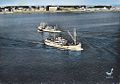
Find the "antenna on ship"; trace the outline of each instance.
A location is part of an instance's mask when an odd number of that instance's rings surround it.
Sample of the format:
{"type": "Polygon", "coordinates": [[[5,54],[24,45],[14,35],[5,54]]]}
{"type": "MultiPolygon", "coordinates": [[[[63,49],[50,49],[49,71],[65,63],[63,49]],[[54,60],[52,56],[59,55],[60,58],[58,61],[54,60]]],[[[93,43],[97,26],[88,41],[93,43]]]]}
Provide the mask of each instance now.
{"type": "Polygon", "coordinates": [[[68,29],[68,34],[70,35],[73,40],[75,45],[76,45],[76,38],[77,34],[76,33],[76,29],[74,27],[74,35],[72,35],[69,31],[68,29]]]}

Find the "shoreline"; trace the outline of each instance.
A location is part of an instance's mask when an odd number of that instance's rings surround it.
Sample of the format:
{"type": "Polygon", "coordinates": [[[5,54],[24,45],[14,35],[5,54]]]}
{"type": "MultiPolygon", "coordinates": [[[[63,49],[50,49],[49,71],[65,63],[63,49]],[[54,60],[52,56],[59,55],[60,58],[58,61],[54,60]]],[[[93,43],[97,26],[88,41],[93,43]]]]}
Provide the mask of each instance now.
{"type": "Polygon", "coordinates": [[[109,10],[107,11],[27,11],[13,12],[0,12],[0,14],[27,14],[40,13],[91,13],[104,12],[120,12],[120,10],[109,10]]]}

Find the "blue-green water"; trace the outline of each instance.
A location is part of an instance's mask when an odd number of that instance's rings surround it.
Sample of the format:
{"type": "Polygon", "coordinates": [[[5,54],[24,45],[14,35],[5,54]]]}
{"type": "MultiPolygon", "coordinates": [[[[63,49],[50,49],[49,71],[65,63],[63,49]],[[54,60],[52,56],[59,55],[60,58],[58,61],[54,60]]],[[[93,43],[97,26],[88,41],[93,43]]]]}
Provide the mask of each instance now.
{"type": "Polygon", "coordinates": [[[54,13],[32,14],[12,14],[0,15],[0,83],[3,84],[58,84],[108,84],[119,83],[120,79],[120,62],[119,64],[120,58],[120,13],[111,12],[105,13],[54,13]],[[39,33],[36,31],[38,26],[40,22],[46,22],[51,25],[56,25],[56,24],[61,28],[59,29],[64,30],[64,34],[63,35],[64,37],[69,38],[68,34],[67,34],[66,30],[70,30],[72,32],[73,28],[77,28],[77,40],[81,42],[84,49],[84,51],[80,52],[65,51],[46,46],[41,43],[38,42],[40,42],[45,38],[50,36],[50,34],[48,33],[39,33]],[[109,69],[114,68],[112,76],[114,77],[112,78],[106,78],[106,72],[111,70],[109,69]]]}

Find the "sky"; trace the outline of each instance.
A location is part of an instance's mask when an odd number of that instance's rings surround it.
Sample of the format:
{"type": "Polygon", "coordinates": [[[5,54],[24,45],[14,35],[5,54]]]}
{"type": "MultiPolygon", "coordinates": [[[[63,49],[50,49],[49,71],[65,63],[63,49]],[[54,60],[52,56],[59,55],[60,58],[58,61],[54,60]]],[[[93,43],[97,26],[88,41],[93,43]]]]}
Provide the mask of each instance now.
{"type": "Polygon", "coordinates": [[[22,5],[43,5],[41,6],[45,5],[43,6],[48,5],[120,5],[120,0],[0,0],[0,6],[9,6],[13,5],[11,6],[15,5],[19,5],[17,6],[22,5]]]}

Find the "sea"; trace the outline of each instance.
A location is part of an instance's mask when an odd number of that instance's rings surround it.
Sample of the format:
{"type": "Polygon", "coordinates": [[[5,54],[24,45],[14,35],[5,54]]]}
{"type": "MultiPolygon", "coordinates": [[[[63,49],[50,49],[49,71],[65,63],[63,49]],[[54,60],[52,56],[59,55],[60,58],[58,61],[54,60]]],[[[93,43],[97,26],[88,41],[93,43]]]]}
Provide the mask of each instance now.
{"type": "Polygon", "coordinates": [[[107,12],[81,13],[75,12],[77,13],[42,13],[20,14],[0,14],[0,84],[120,84],[120,12],[107,12]],[[69,30],[72,35],[75,28],[77,31],[77,42],[81,42],[83,51],[73,51],[63,50],[51,47],[44,45],[43,41],[47,38],[53,37],[53,33],[44,32],[38,33],[37,29],[41,22],[44,22],[52,26],[58,26],[56,27],[63,32],[55,34],[55,36],[61,36],[67,39],[72,42],[72,40],[67,31],[69,30]]]}

